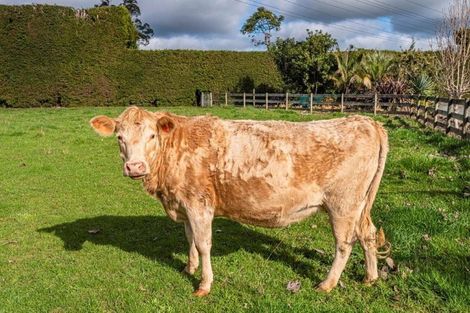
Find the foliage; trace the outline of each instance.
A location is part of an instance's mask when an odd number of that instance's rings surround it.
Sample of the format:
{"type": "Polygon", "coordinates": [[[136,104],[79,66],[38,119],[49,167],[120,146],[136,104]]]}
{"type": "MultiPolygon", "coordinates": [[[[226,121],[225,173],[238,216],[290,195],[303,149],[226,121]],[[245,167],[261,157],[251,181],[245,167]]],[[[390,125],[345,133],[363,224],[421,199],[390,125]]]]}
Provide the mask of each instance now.
{"type": "Polygon", "coordinates": [[[271,42],[272,30],[279,31],[281,24],[284,19],[282,15],[277,16],[272,12],[263,7],[258,7],[257,11],[252,14],[246,21],[242,27],[240,31],[242,34],[247,35],[252,38],[252,41],[255,46],[262,45],[270,46],[271,42]],[[256,39],[256,37],[261,34],[263,37],[263,39],[256,39]]]}
{"type": "MultiPolygon", "coordinates": [[[[137,0],[122,0],[121,6],[125,6],[133,18],[133,22],[136,28],[138,34],[138,38],[139,44],[144,45],[148,45],[151,37],[153,36],[154,32],[150,25],[147,23],[143,23],[139,17],[141,15],[141,11],[139,6],[137,0]]],[[[95,7],[100,7],[111,6],[111,0],[101,0],[101,4],[95,5],[95,7]]]]}
{"type": "Polygon", "coordinates": [[[111,4],[111,0],[101,0],[99,4],[95,5],[95,7],[101,7],[110,6],[111,4]]]}
{"type": "Polygon", "coordinates": [[[435,91],[434,92],[435,87],[434,83],[431,78],[424,73],[422,73],[417,76],[413,78],[410,79],[410,83],[411,89],[413,94],[419,95],[430,96],[434,95],[435,91]]]}
{"type": "Polygon", "coordinates": [[[139,17],[141,15],[141,11],[139,6],[137,0],[123,0],[122,5],[126,7],[130,13],[133,18],[133,21],[138,33],[139,40],[139,44],[148,45],[150,39],[154,34],[153,30],[148,23],[143,23],[139,17]]]}
{"type": "MultiPolygon", "coordinates": [[[[140,183],[123,177],[116,139],[100,138],[87,125],[91,117],[102,114],[117,116],[124,107],[101,108],[32,109],[0,110],[0,139],[2,150],[0,157],[0,311],[17,313],[32,312],[313,312],[467,312],[470,305],[470,274],[467,269],[469,252],[470,199],[463,196],[463,190],[470,180],[470,144],[425,129],[406,119],[380,118],[389,132],[390,150],[384,175],[372,213],[375,226],[383,226],[388,240],[392,243],[392,256],[399,269],[370,287],[362,283],[364,272],[363,253],[357,243],[338,287],[329,294],[316,293],[314,288],[328,272],[334,256],[334,241],[326,213],[322,213],[284,229],[267,229],[243,225],[223,219],[215,219],[212,255],[215,278],[212,294],[201,300],[190,295],[200,272],[193,278],[180,273],[187,259],[187,243],[182,225],[172,222],[165,214],[160,203],[146,194],[140,183]],[[294,280],[301,281],[301,289],[296,295],[286,291],[287,282],[294,280]],[[98,234],[88,234],[91,229],[100,229],[98,234]]],[[[226,108],[171,107],[162,109],[185,115],[202,115],[208,113],[226,118],[302,121],[335,117],[340,114],[301,115],[293,111],[226,108]]]]}
{"type": "Polygon", "coordinates": [[[334,57],[331,53],[332,49],[337,45],[337,41],[329,34],[318,30],[314,31],[307,30],[307,36],[305,40],[301,41],[297,41],[293,38],[289,38],[285,39],[279,38],[270,46],[269,50],[273,56],[284,81],[290,90],[302,92],[312,92],[325,91],[328,87],[330,74],[334,66],[334,57]]]}
{"type": "Polygon", "coordinates": [[[352,88],[359,84],[363,84],[364,79],[361,68],[362,64],[362,59],[364,55],[362,52],[352,50],[355,49],[351,46],[350,48],[343,52],[338,50],[334,53],[337,65],[337,69],[335,73],[331,77],[335,85],[339,92],[345,93],[349,93],[352,88]]]}
{"type": "Polygon", "coordinates": [[[138,18],[134,18],[134,24],[136,27],[138,31],[139,41],[140,44],[144,45],[148,45],[149,43],[150,38],[154,35],[154,31],[153,30],[148,23],[144,23],[138,18]]]}
{"type": "Polygon", "coordinates": [[[381,80],[378,83],[376,87],[376,91],[380,94],[407,94],[409,87],[406,82],[400,79],[396,79],[391,77],[386,77],[381,80]]]}
{"type": "Polygon", "coordinates": [[[395,64],[394,60],[391,56],[379,51],[367,54],[363,61],[362,66],[365,79],[364,78],[364,83],[367,87],[375,92],[383,79],[390,73],[395,64]]]}
{"type": "Polygon", "coordinates": [[[46,5],[29,5],[27,6],[0,6],[0,96],[6,106],[41,106],[66,105],[91,102],[90,104],[102,104],[115,97],[116,84],[110,79],[110,65],[116,66],[129,47],[135,45],[137,36],[129,14],[124,7],[107,7],[82,10],[46,5]]]}
{"type": "Polygon", "coordinates": [[[253,79],[256,86],[261,85],[270,86],[280,90],[282,82],[272,58],[264,52],[184,51],[143,51],[126,48],[135,44],[137,39],[135,30],[127,9],[121,6],[96,8],[76,11],[70,8],[45,5],[33,6],[0,6],[0,105],[13,107],[54,106],[153,104],[165,105],[190,105],[194,100],[194,92],[196,88],[218,92],[234,89],[241,78],[247,76],[253,79]]]}
{"type": "Polygon", "coordinates": [[[448,11],[444,14],[442,22],[437,32],[435,41],[437,52],[438,77],[443,89],[449,97],[457,98],[461,98],[470,92],[470,38],[469,34],[470,24],[470,0],[452,0],[450,4],[448,11]]]}
{"type": "Polygon", "coordinates": [[[432,51],[419,51],[412,48],[397,53],[391,56],[395,58],[397,66],[395,67],[396,71],[396,76],[401,79],[408,80],[412,79],[422,74],[426,75],[432,80],[434,80],[436,76],[436,53],[432,51]]]}
{"type": "Polygon", "coordinates": [[[421,94],[430,96],[436,93],[434,80],[436,80],[436,53],[432,51],[417,51],[413,45],[407,49],[398,53],[395,57],[396,58],[397,70],[395,77],[398,79],[406,81],[411,88],[410,91],[416,94],[421,94]]]}
{"type": "Polygon", "coordinates": [[[161,105],[189,105],[193,103],[195,89],[209,90],[215,93],[219,93],[236,89],[241,79],[249,78],[257,89],[261,84],[279,90],[282,85],[281,78],[271,57],[265,52],[240,52],[218,51],[161,50],[159,51],[128,51],[120,62],[112,69],[113,80],[120,86],[116,95],[116,103],[123,105],[131,103],[145,104],[151,103],[161,105]]]}

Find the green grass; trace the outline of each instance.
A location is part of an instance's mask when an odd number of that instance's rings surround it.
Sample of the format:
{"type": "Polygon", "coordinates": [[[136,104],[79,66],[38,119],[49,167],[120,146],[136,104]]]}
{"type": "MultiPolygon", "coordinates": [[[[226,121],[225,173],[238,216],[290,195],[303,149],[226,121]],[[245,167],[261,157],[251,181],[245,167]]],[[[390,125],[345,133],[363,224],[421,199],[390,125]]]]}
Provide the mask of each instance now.
{"type": "MultiPolygon", "coordinates": [[[[326,215],[320,214],[285,229],[272,230],[242,225],[221,218],[214,223],[213,263],[215,278],[212,294],[199,300],[191,295],[201,272],[193,278],[181,273],[186,259],[187,245],[182,226],[174,223],[166,217],[159,203],[148,196],[139,183],[123,177],[116,139],[99,137],[88,127],[88,120],[98,114],[118,115],[124,108],[72,108],[68,109],[0,109],[0,312],[240,312],[305,312],[318,311],[353,312],[468,312],[470,305],[470,200],[462,195],[470,180],[470,144],[426,130],[407,119],[379,117],[389,131],[391,148],[385,174],[373,211],[376,226],[383,226],[393,246],[393,257],[400,270],[369,288],[361,283],[364,273],[362,251],[356,246],[341,279],[344,285],[327,294],[317,293],[314,288],[327,274],[333,259],[333,239],[326,215]],[[300,280],[302,285],[298,294],[290,294],[285,287],[289,280],[300,280]],[[101,228],[100,234],[91,235],[87,230],[101,228]]],[[[191,115],[210,113],[226,118],[277,119],[298,121],[335,117],[339,114],[302,115],[294,112],[227,108],[200,109],[175,107],[167,109],[177,113],[191,115]]]]}

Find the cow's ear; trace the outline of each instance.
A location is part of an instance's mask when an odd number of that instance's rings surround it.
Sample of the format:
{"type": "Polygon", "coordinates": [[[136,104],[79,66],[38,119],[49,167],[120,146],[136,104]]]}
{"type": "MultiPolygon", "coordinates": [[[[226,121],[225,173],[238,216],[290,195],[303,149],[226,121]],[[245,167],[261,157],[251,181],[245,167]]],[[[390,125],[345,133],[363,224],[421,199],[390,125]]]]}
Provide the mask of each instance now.
{"type": "Polygon", "coordinates": [[[106,116],[100,115],[102,116],[97,116],[90,120],[90,124],[93,129],[99,134],[102,136],[110,136],[116,131],[116,127],[117,123],[116,120],[106,116]]]}
{"type": "Polygon", "coordinates": [[[169,134],[174,130],[176,125],[174,120],[171,117],[167,116],[161,116],[157,121],[157,126],[161,134],[169,134]]]}

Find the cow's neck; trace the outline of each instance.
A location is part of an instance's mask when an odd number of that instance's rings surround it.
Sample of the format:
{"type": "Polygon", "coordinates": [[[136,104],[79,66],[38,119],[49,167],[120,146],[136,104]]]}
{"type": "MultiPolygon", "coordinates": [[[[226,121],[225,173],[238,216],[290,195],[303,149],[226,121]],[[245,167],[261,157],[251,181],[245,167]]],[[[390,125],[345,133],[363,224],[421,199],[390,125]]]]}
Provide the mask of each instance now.
{"type": "Polygon", "coordinates": [[[162,193],[168,193],[167,181],[171,176],[171,172],[172,168],[167,164],[170,164],[169,159],[174,154],[175,144],[170,144],[170,140],[167,140],[162,146],[153,161],[150,165],[150,173],[144,181],[144,187],[148,193],[153,196],[157,196],[162,193]]]}

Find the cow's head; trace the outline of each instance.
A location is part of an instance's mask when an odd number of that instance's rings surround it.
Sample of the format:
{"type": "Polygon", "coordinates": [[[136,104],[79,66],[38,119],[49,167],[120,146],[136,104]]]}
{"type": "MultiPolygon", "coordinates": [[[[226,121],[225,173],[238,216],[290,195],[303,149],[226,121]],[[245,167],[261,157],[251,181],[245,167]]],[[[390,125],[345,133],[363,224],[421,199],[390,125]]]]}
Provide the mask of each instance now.
{"type": "Polygon", "coordinates": [[[130,107],[123,112],[118,118],[111,118],[103,115],[94,117],[89,123],[100,136],[109,136],[116,134],[120,148],[120,155],[124,163],[123,170],[123,174],[134,179],[139,179],[143,178],[150,173],[150,166],[158,154],[163,141],[172,133],[175,127],[175,121],[169,114],[163,113],[154,113],[143,110],[136,107],[130,107]]]}

